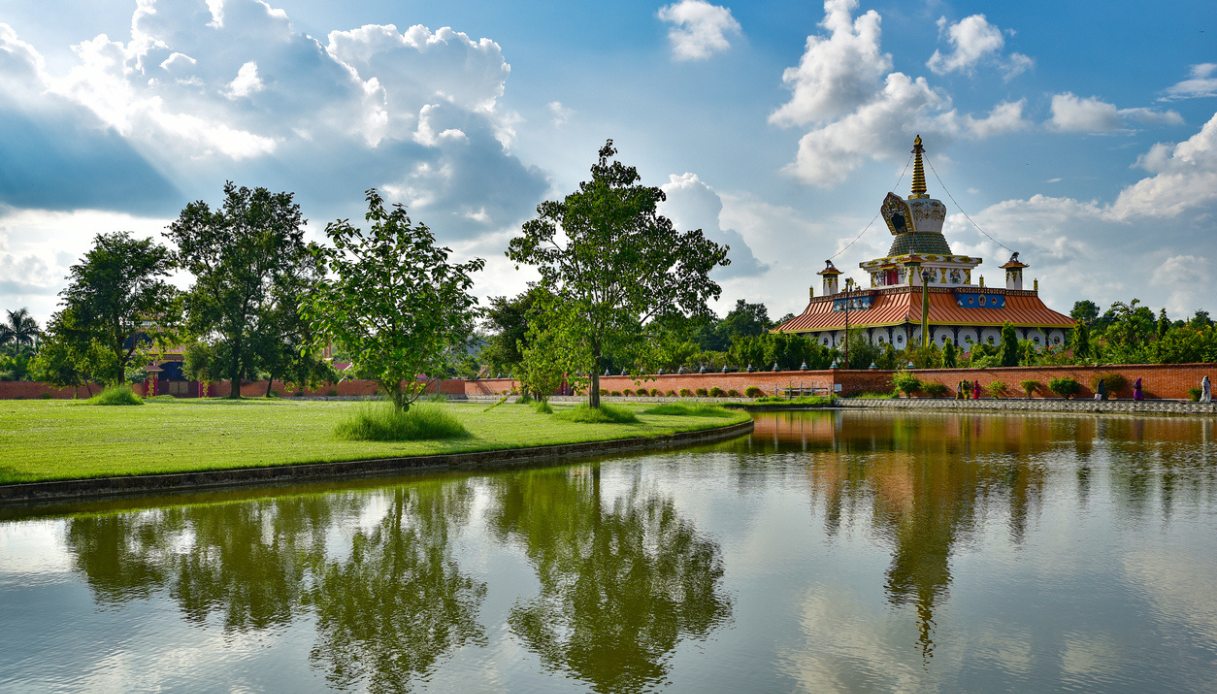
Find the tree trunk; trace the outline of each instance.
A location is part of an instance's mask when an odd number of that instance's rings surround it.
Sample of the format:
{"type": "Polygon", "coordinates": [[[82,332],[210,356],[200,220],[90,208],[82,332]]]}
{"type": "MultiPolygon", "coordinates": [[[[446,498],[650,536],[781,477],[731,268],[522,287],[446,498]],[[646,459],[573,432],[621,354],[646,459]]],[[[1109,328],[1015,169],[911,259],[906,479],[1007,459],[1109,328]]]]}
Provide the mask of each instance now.
{"type": "Polygon", "coordinates": [[[274,379],[274,374],[270,373],[268,376],[268,382],[265,397],[270,398],[272,394],[273,385],[274,379]]]}
{"type": "Polygon", "coordinates": [[[230,387],[229,399],[239,399],[241,395],[240,362],[241,343],[239,339],[232,342],[232,353],[229,367],[230,387]]]}
{"type": "Polygon", "coordinates": [[[594,361],[595,365],[591,373],[589,389],[589,398],[588,403],[591,408],[600,408],[600,391],[599,384],[600,374],[598,370],[599,360],[597,357],[594,361]]]}

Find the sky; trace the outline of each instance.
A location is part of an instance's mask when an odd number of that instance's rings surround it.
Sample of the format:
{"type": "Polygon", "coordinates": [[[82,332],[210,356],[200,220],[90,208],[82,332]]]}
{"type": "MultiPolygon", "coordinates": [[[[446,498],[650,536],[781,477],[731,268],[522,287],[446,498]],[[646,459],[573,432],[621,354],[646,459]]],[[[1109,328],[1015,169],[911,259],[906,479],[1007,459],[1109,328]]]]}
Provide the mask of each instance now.
{"type": "Polygon", "coordinates": [[[995,286],[1011,250],[1019,252],[1049,306],[1067,312],[1076,300],[1141,302],[1179,317],[1217,306],[1217,4],[1207,0],[1154,3],[968,2],[711,2],[704,0],[589,2],[232,0],[3,0],[0,4],[0,311],[26,307],[42,322],[54,312],[65,276],[98,233],[122,230],[157,237],[189,201],[220,202],[224,181],[294,192],[316,241],[330,220],[362,220],[364,190],[374,186],[430,227],[457,258],[483,257],[488,267],[474,279],[481,297],[516,294],[536,275],[507,261],[504,250],[540,202],[573,192],[609,137],[647,184],[662,186],[669,198],[662,209],[681,229],[698,228],[730,249],[732,264],[713,275],[721,283],[720,316],[739,299],[767,304],[771,317],[801,312],[827,258],[860,281],[859,262],[885,255],[891,236],[875,216],[887,191],[909,194],[909,150],[915,133],[925,140],[928,191],[949,208],[945,232],[954,252],[984,258],[980,271],[995,286]]]}

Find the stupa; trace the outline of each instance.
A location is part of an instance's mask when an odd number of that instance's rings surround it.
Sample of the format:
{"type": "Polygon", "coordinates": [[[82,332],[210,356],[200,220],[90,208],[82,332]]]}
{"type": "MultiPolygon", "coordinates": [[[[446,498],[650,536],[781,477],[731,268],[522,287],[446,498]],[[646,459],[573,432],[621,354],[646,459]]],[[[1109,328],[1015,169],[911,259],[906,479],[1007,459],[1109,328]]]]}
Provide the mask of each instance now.
{"type": "Polygon", "coordinates": [[[814,287],[810,288],[807,308],[798,316],[777,327],[774,331],[805,334],[828,346],[843,346],[847,329],[860,332],[872,345],[892,344],[897,350],[929,340],[941,346],[949,341],[969,352],[971,344],[999,344],[1001,327],[1008,322],[1014,326],[1019,337],[1041,347],[1063,347],[1075,322],[1068,316],[1048,308],[1038,295],[1038,279],[1029,290],[1024,288],[1023,271],[1029,267],[1016,252],[999,268],[1005,272],[1005,288],[987,287],[976,272],[983,259],[953,253],[942,231],[948,208],[928,195],[923,166],[924,149],[919,134],[913,142],[914,165],[911,192],[907,199],[889,191],[881,205],[880,212],[893,239],[887,255],[858,264],[869,279],[868,286],[855,285],[851,279],[841,283],[842,272],[828,259],[825,268],[817,273],[822,279],[822,296],[816,297],[814,287]]]}

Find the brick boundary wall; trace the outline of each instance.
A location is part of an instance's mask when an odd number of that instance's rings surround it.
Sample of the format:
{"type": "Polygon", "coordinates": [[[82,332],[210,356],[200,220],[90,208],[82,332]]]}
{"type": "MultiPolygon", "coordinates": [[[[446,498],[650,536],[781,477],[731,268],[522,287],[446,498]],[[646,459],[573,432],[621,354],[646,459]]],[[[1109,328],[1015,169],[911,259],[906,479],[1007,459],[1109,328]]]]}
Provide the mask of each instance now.
{"type": "MultiPolygon", "coordinates": [[[[953,398],[960,380],[979,381],[983,387],[994,381],[1005,383],[1009,397],[1023,397],[1022,380],[1036,380],[1044,387],[1033,398],[1057,398],[1046,389],[1050,379],[1071,377],[1082,386],[1077,399],[1093,399],[1095,381],[1102,376],[1117,374],[1125,378],[1126,386],[1108,395],[1118,400],[1131,399],[1133,382],[1141,377],[1145,399],[1186,400],[1189,388],[1198,388],[1202,376],[1207,375],[1217,384],[1217,363],[1198,364],[1038,367],[1007,367],[983,369],[931,369],[911,370],[921,381],[942,383],[948,387],[947,397],[953,398]]],[[[783,393],[789,388],[850,396],[868,392],[889,392],[893,371],[877,370],[809,370],[797,371],[717,372],[639,376],[601,376],[600,387],[612,393],[642,388],[659,390],[661,394],[716,388],[742,393],[750,386],[760,387],[766,394],[783,393]]],[[[450,379],[435,381],[427,391],[457,397],[500,396],[518,387],[518,382],[508,378],[470,380],[450,379]]],[[[87,388],[58,388],[38,382],[0,382],[0,399],[21,399],[90,397],[87,388]]],[[[377,395],[374,381],[348,380],[302,391],[304,397],[367,397],[377,395]]],[[[241,384],[242,396],[259,397],[266,393],[266,381],[241,384]]],[[[211,383],[207,392],[210,397],[224,397],[230,392],[227,382],[211,383]]],[[[292,397],[297,392],[276,381],[272,390],[281,397],[292,397]]],[[[194,397],[201,391],[195,382],[189,387],[194,397]]],[[[147,393],[146,385],[136,385],[137,392],[147,393]]],[[[162,381],[156,391],[163,394],[167,390],[162,381]]],[[[93,394],[100,389],[93,385],[93,394]]]]}

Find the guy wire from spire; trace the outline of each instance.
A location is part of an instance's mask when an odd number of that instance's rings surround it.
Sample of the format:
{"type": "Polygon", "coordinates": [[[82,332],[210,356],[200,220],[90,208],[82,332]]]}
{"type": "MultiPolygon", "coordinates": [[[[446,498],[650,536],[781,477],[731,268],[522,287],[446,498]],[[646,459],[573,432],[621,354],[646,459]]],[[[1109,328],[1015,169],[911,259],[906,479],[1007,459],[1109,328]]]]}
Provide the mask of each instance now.
{"type": "MultiPolygon", "coordinates": [[[[875,214],[867,225],[848,243],[838,251],[828,258],[828,260],[834,259],[840,255],[864,235],[875,222],[882,212],[882,207],[880,211],[875,214]]],[[[913,158],[913,154],[911,152],[907,161],[895,185],[891,190],[897,190],[913,158]]]]}
{"type": "Polygon", "coordinates": [[[927,156],[925,160],[933,173],[935,178],[943,190],[954,205],[977,230],[985,236],[996,243],[1004,249],[1012,253],[1015,251],[985,231],[977,224],[972,219],[957,201],[953,197],[937,173],[932,163],[927,156]]]}

